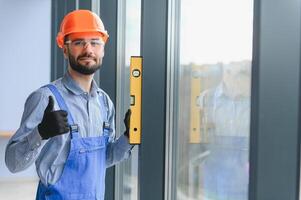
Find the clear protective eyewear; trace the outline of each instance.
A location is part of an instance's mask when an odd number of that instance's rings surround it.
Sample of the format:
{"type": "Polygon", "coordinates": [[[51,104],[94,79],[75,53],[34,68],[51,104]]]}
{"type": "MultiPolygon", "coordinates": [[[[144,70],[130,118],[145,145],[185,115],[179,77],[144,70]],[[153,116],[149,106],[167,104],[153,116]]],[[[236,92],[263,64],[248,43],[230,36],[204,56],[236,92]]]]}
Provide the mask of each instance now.
{"type": "Polygon", "coordinates": [[[77,39],[72,41],[70,40],[66,41],[65,44],[72,44],[70,45],[76,48],[82,48],[86,47],[87,44],[89,44],[92,46],[90,47],[98,48],[104,45],[104,42],[100,39],[95,39],[87,40],[81,39],[77,39]]]}

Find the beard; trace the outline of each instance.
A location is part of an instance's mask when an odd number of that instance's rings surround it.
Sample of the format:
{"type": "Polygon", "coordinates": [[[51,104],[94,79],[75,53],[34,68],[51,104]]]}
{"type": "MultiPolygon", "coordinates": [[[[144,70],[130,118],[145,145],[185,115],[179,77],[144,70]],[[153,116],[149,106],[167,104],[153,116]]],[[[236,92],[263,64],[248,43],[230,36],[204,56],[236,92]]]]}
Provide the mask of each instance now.
{"type": "Polygon", "coordinates": [[[96,59],[91,56],[87,54],[80,55],[77,59],[69,53],[68,57],[69,59],[69,63],[72,69],[77,72],[84,75],[91,75],[95,73],[98,69],[100,69],[101,64],[101,60],[99,58],[98,63],[96,59]],[[96,63],[95,65],[89,66],[83,65],[79,63],[79,61],[82,57],[86,57],[93,58],[96,63]]]}

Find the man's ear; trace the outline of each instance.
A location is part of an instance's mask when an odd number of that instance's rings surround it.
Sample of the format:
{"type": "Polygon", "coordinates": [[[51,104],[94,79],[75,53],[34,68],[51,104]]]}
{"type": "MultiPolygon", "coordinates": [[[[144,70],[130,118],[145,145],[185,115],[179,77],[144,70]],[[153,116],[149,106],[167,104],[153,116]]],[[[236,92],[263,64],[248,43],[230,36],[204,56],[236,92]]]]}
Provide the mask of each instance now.
{"type": "Polygon", "coordinates": [[[69,51],[68,53],[69,50],[66,44],[65,46],[64,44],[63,48],[63,52],[65,60],[66,59],[68,59],[68,55],[69,51]]]}

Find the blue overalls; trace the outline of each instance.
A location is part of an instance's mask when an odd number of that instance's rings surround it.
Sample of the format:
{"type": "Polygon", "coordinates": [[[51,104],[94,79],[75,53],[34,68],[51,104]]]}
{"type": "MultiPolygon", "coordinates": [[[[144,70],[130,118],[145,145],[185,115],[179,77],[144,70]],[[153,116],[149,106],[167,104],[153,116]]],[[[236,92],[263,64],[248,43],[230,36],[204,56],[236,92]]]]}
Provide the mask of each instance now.
{"type": "MultiPolygon", "coordinates": [[[[103,135],[98,137],[88,137],[84,138],[80,137],[78,130],[74,132],[71,131],[70,150],[61,176],[55,184],[44,185],[41,181],[39,183],[36,200],[104,200],[105,186],[106,160],[106,147],[108,143],[109,127],[105,125],[103,135]]],[[[68,123],[73,126],[74,122],[72,116],[57,88],[54,85],[50,84],[45,86],[49,88],[54,95],[60,108],[68,112],[68,123]]],[[[107,122],[106,102],[105,95],[100,96],[101,108],[102,113],[106,115],[102,117],[104,122],[107,122]]],[[[56,151],[54,149],[50,151],[56,151]]]]}

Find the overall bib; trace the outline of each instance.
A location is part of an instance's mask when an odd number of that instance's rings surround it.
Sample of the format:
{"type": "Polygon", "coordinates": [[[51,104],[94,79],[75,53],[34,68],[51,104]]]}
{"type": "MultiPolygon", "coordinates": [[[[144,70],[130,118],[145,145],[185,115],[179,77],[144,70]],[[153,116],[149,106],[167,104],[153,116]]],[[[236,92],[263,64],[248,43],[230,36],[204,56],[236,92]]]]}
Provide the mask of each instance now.
{"type": "MultiPolygon", "coordinates": [[[[90,137],[82,138],[79,134],[78,130],[75,132],[71,132],[70,150],[61,176],[55,184],[44,185],[41,181],[39,183],[36,200],[104,200],[105,186],[106,160],[106,147],[108,143],[109,133],[109,128],[105,125],[103,135],[98,137],[90,137]]],[[[68,123],[73,126],[74,122],[72,116],[57,88],[54,85],[50,84],[45,86],[49,88],[54,95],[60,108],[68,112],[68,123]]],[[[106,102],[105,95],[100,96],[101,112],[105,116],[102,116],[103,121],[107,122],[106,102]]],[[[56,151],[54,149],[50,151],[56,151]]]]}

